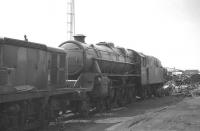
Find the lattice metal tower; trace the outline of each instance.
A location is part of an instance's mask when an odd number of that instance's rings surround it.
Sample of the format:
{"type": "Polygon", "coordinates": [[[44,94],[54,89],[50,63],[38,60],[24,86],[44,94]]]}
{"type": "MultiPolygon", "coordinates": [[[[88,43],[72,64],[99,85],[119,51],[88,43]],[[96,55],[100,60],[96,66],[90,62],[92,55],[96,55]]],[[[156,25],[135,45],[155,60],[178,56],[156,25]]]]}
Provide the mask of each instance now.
{"type": "Polygon", "coordinates": [[[67,39],[72,40],[75,33],[75,13],[74,0],[67,0],[67,6],[68,4],[67,9],[67,39]]]}

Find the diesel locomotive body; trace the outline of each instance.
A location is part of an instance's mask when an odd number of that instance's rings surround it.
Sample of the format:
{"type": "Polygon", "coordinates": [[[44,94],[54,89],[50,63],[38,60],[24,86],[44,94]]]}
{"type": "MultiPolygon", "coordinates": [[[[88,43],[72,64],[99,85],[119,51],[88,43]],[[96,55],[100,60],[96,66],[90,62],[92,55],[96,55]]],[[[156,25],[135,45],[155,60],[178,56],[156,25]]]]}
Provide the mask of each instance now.
{"type": "Polygon", "coordinates": [[[79,98],[81,96],[77,92],[77,90],[73,89],[72,86],[66,84],[66,58],[66,51],[56,48],[51,48],[41,44],[13,39],[8,38],[0,39],[0,130],[9,131],[14,130],[21,131],[31,129],[36,127],[40,125],[44,122],[44,118],[50,119],[55,118],[61,109],[61,104],[63,109],[69,105],[71,101],[79,98]]]}

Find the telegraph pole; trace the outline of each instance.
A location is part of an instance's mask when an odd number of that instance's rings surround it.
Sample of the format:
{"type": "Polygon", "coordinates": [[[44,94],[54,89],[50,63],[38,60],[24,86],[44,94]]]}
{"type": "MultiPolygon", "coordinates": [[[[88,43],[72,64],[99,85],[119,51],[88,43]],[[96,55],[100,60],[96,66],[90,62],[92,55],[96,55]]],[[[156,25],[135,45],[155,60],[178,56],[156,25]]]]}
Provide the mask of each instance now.
{"type": "Polygon", "coordinates": [[[68,5],[67,8],[67,39],[72,40],[75,33],[75,13],[74,0],[66,0],[68,1],[67,4],[68,5]]]}

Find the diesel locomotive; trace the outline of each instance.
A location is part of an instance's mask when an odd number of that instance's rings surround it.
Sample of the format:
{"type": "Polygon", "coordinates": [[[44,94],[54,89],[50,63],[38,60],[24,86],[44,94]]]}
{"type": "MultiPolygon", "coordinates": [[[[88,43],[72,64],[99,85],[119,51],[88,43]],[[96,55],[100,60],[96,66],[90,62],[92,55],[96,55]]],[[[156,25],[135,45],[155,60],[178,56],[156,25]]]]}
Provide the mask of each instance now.
{"type": "Polygon", "coordinates": [[[143,98],[160,95],[158,90],[160,89],[165,81],[164,77],[165,73],[165,70],[158,59],[152,56],[148,56],[130,49],[125,49],[121,47],[117,47],[112,43],[101,42],[96,44],[86,44],[84,38],[86,37],[82,35],[75,35],[74,40],[70,40],[63,43],[57,48],[49,47],[43,44],[7,38],[1,38],[0,41],[0,130],[10,131],[13,130],[20,131],[34,129],[46,124],[49,121],[54,120],[61,114],[69,110],[75,113],[84,114],[88,114],[90,109],[94,108],[97,112],[117,106],[123,106],[135,100],[136,96],[143,98]]]}

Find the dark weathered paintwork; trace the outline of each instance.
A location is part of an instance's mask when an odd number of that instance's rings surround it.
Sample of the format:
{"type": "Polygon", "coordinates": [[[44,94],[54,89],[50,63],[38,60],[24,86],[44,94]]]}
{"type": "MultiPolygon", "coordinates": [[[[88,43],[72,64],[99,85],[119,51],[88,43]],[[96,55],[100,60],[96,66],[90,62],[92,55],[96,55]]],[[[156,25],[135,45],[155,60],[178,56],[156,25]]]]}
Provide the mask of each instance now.
{"type": "Polygon", "coordinates": [[[29,42],[19,41],[13,39],[5,38],[0,43],[2,55],[0,56],[2,57],[1,64],[2,67],[12,68],[13,70],[15,79],[11,82],[14,86],[25,85],[30,85],[36,87],[37,89],[41,89],[46,88],[47,82],[47,53],[46,49],[47,49],[45,45],[41,45],[29,42]]]}
{"type": "Polygon", "coordinates": [[[150,85],[164,83],[165,81],[164,76],[165,72],[163,67],[162,66],[160,61],[156,58],[152,56],[142,55],[141,56],[141,84],[144,85],[150,85]]]}
{"type": "Polygon", "coordinates": [[[69,75],[73,76],[77,75],[78,77],[82,71],[89,72],[95,72],[94,67],[94,61],[95,59],[98,63],[101,73],[118,74],[129,74],[133,73],[133,69],[135,64],[137,63],[137,59],[134,59],[135,55],[131,55],[137,52],[135,52],[130,50],[129,51],[119,47],[114,47],[113,43],[108,43],[102,42],[95,45],[91,45],[79,42],[80,41],[68,41],[63,43],[60,47],[64,48],[68,54],[67,58],[68,62],[69,75]]]}
{"type": "Polygon", "coordinates": [[[66,53],[64,50],[57,48],[52,48],[45,45],[24,41],[13,39],[8,38],[0,39],[0,103],[4,102],[8,102],[20,100],[27,99],[42,97],[59,94],[58,92],[67,93],[70,91],[68,90],[57,90],[55,89],[65,88],[66,84],[66,74],[66,53]]]}
{"type": "Polygon", "coordinates": [[[66,70],[66,52],[63,50],[55,48],[48,47],[48,84],[51,85],[62,87],[64,87],[66,78],[65,76],[66,70]]]}

